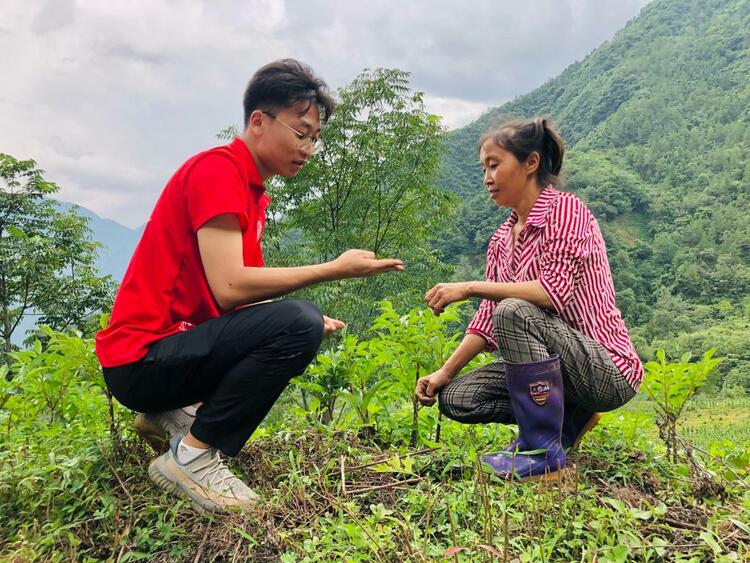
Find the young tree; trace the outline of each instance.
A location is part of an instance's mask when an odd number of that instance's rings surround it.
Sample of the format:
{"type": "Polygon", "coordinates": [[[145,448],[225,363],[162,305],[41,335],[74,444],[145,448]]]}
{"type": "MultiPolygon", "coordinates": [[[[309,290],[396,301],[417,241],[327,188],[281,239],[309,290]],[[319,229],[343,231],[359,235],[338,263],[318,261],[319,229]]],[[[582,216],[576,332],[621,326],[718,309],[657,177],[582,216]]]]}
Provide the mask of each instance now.
{"type": "Polygon", "coordinates": [[[59,330],[72,326],[84,329],[92,315],[110,306],[115,285],[109,276],[99,277],[94,265],[99,244],[91,241],[91,232],[84,217],[77,215],[74,209],[66,213],[58,211],[49,196],[59,190],[57,185],[44,179],[43,173],[33,160],[18,160],[9,155],[0,153],[0,337],[2,344],[0,363],[4,363],[12,348],[11,337],[25,314],[33,310],[41,315],[40,322],[59,330]]]}
{"type": "Polygon", "coordinates": [[[444,133],[439,117],[425,112],[422,93],[409,90],[409,73],[396,69],[379,69],[365,72],[340,91],[336,112],[323,130],[324,152],[311,160],[297,176],[285,182],[284,190],[272,191],[273,203],[268,235],[279,243],[267,249],[275,263],[296,260],[328,261],[348,248],[367,248],[379,255],[397,256],[405,261],[405,275],[353,280],[308,289],[305,293],[325,311],[361,329],[377,310],[377,302],[386,297],[402,305],[421,305],[424,291],[436,282],[449,277],[449,269],[433,249],[432,241],[446,228],[455,206],[454,196],[436,187],[435,181],[443,147],[444,133]]]}

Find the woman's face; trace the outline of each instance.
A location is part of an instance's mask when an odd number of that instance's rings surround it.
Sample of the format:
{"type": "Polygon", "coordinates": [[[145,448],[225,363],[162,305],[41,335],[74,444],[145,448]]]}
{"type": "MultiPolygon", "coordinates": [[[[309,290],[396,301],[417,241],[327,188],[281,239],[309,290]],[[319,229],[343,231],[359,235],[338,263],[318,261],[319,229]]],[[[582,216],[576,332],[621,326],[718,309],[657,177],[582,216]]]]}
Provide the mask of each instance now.
{"type": "Polygon", "coordinates": [[[523,201],[529,189],[530,178],[528,162],[520,162],[514,154],[498,146],[492,139],[488,139],[482,146],[479,154],[484,176],[484,181],[490,197],[496,205],[506,207],[515,208],[519,202],[523,201]]]}

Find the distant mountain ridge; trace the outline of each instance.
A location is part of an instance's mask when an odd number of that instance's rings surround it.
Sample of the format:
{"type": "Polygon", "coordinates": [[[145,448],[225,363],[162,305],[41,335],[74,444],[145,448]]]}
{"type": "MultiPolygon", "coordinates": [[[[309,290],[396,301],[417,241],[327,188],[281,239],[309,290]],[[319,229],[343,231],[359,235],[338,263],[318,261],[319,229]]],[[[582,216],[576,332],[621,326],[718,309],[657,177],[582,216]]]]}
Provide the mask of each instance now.
{"type": "Polygon", "coordinates": [[[476,140],[483,131],[504,115],[530,116],[539,114],[551,116],[559,126],[570,150],[580,143],[587,148],[607,146],[622,148],[631,144],[640,144],[671,129],[695,129],[708,124],[705,118],[730,111],[721,122],[738,119],[747,124],[750,117],[747,65],[750,46],[750,3],[746,0],[656,0],[644,8],[640,14],[583,60],[572,64],[559,75],[533,91],[501,106],[490,109],[476,121],[449,134],[448,149],[443,162],[443,185],[452,191],[462,194],[475,190],[481,177],[477,170],[476,140]],[[701,106],[692,109],[707,110],[707,115],[678,114],[676,110],[686,105],[686,94],[697,91],[718,97],[701,97],[701,106]],[[675,102],[672,108],[655,103],[666,101],[675,102]],[[729,103],[723,109],[719,101],[729,103]],[[643,114],[639,109],[651,110],[643,114]]]}
{"type": "Polygon", "coordinates": [[[84,207],[66,202],[58,201],[57,205],[60,210],[66,211],[76,206],[78,214],[87,218],[89,227],[92,231],[93,239],[105,246],[98,251],[97,267],[102,274],[109,274],[118,282],[122,280],[129,261],[143,231],[145,225],[132,229],[113,220],[102,218],[92,211],[84,207]]]}
{"type": "MultiPolygon", "coordinates": [[[[92,211],[84,207],[66,202],[56,200],[55,204],[59,210],[65,212],[74,207],[79,215],[88,218],[88,225],[92,232],[92,239],[102,244],[103,248],[98,250],[95,264],[101,275],[110,275],[118,283],[122,280],[130,259],[143,231],[144,225],[136,229],[132,229],[113,220],[102,218],[92,211]]],[[[21,321],[17,330],[13,333],[12,342],[17,345],[21,344],[29,331],[33,330],[39,317],[34,311],[29,311],[21,321]]]]}
{"type": "Polygon", "coordinates": [[[481,278],[487,241],[507,213],[491,205],[482,184],[476,144],[481,133],[502,116],[548,116],[556,123],[567,145],[564,169],[568,190],[580,196],[594,212],[605,236],[619,304],[639,354],[649,360],[660,347],[673,357],[698,355],[715,346],[722,361],[706,386],[716,391],[743,388],[750,393],[750,197],[750,0],[654,0],[609,41],[534,91],[490,110],[470,125],[449,133],[440,184],[459,195],[461,203],[453,227],[438,243],[446,258],[458,264],[457,279],[481,278]]]}
{"type": "Polygon", "coordinates": [[[618,290],[618,299],[631,322],[644,323],[652,319],[653,305],[668,292],[674,297],[692,304],[715,304],[723,299],[737,303],[750,293],[750,152],[750,0],[654,0],[610,40],[536,90],[489,111],[472,124],[449,133],[440,183],[464,200],[455,227],[443,243],[447,256],[482,256],[489,236],[503,219],[484,194],[476,146],[478,136],[502,115],[548,115],[557,125],[567,144],[566,165],[569,190],[581,196],[593,210],[605,232],[618,290]]]}

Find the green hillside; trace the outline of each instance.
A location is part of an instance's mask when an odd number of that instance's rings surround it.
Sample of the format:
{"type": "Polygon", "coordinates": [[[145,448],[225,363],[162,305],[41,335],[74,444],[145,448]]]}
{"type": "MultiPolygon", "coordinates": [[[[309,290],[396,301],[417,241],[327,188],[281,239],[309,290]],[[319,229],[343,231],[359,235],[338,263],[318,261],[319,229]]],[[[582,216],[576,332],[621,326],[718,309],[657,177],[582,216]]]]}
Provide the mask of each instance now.
{"type": "MultiPolygon", "coordinates": [[[[680,352],[680,336],[728,322],[750,336],[748,328],[750,269],[750,0],[655,0],[611,40],[539,88],[489,112],[475,122],[450,134],[442,169],[442,186],[460,195],[463,201],[455,229],[440,244],[449,259],[470,264],[460,273],[477,272],[488,238],[506,214],[492,207],[483,192],[475,144],[481,132],[503,115],[546,115],[554,119],[567,143],[567,189],[580,195],[597,215],[607,238],[618,291],[618,301],[634,333],[642,355],[649,355],[655,346],[666,345],[680,352]]],[[[736,361],[750,368],[750,355],[741,350],[722,350],[736,361]]]]}

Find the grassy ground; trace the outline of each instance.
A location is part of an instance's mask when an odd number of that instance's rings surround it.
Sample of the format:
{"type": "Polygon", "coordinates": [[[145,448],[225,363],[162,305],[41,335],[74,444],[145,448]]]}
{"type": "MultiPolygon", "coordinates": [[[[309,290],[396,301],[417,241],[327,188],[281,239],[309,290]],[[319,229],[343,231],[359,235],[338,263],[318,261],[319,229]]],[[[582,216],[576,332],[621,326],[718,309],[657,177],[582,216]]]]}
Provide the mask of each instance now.
{"type": "MultiPolygon", "coordinates": [[[[729,398],[710,396],[699,396],[693,398],[687,404],[680,419],[679,429],[681,435],[692,443],[702,448],[710,448],[711,444],[720,441],[727,440],[735,444],[750,444],[750,396],[729,398]]],[[[653,403],[640,395],[620,410],[638,416],[646,416],[653,419],[653,403]]],[[[647,430],[654,438],[658,437],[658,430],[655,424],[649,426],[647,430]]]]}
{"type": "Polygon", "coordinates": [[[708,448],[713,442],[727,440],[735,444],[750,443],[750,397],[722,399],[699,397],[687,405],[682,426],[682,432],[685,437],[697,445],[708,448]]]}
{"type": "MultiPolygon", "coordinates": [[[[478,470],[475,456],[508,440],[507,428],[497,425],[470,427],[449,423],[444,426],[444,442],[435,449],[398,448],[352,431],[307,426],[300,421],[260,433],[231,464],[264,499],[253,513],[211,517],[195,514],[185,501],[174,499],[151,486],[144,471],[154,454],[123,429],[124,441],[113,446],[105,427],[40,425],[23,440],[11,429],[0,437],[0,486],[0,560],[5,561],[335,561],[722,561],[750,560],[750,503],[745,466],[729,470],[725,460],[742,455],[749,404],[744,400],[697,404],[686,414],[684,429],[693,432],[707,451],[714,437],[736,436],[723,461],[695,456],[710,472],[688,463],[667,463],[646,403],[635,403],[622,412],[610,413],[571,458],[564,479],[556,483],[502,484],[478,470]]],[[[124,415],[121,423],[126,429],[130,415],[124,415]]]]}

